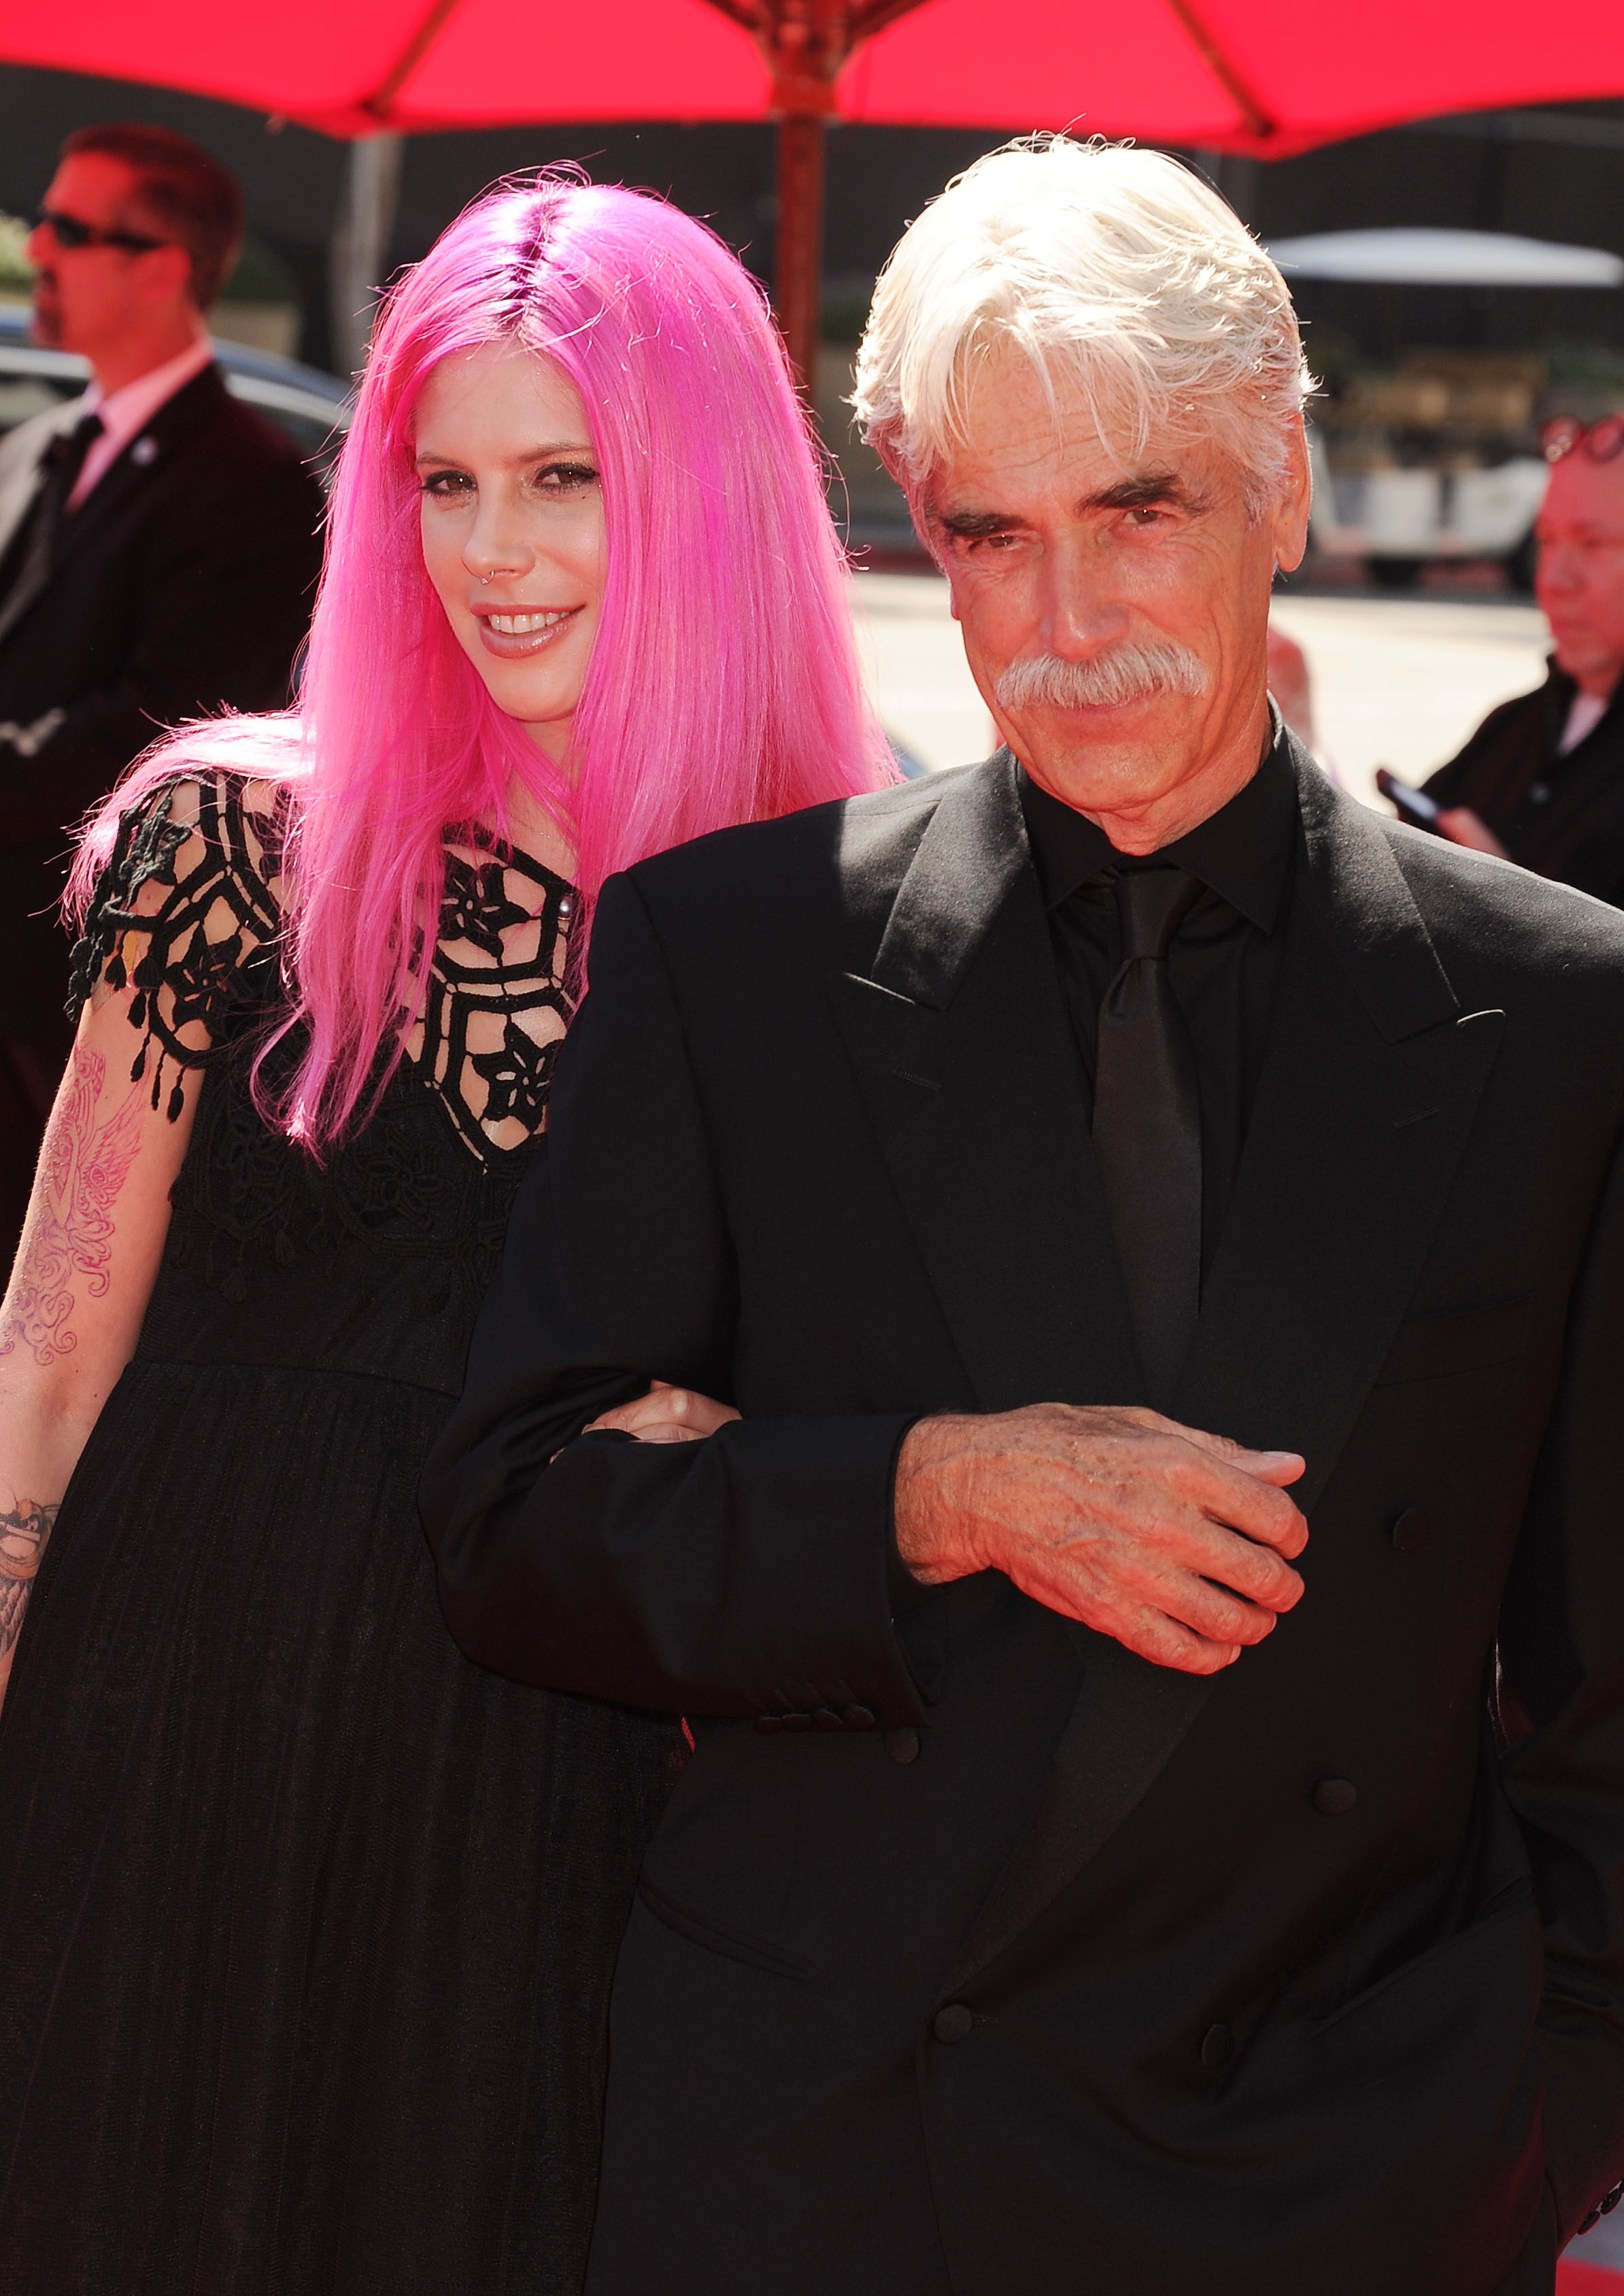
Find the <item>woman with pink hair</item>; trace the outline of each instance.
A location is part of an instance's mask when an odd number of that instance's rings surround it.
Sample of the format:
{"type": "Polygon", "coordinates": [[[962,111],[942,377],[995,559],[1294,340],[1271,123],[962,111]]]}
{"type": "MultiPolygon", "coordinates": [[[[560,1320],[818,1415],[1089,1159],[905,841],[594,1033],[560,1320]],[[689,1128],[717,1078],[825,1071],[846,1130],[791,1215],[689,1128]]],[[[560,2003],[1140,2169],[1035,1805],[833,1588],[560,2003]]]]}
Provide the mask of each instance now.
{"type": "MultiPolygon", "coordinates": [[[[15,1666],[0,1725],[0,2201],[8,2286],[64,2296],[562,2294],[578,2285],[593,2206],[607,1984],[644,1843],[681,1750],[674,1725],[502,1681],[463,1660],[442,1627],[414,1499],[420,1462],[460,1386],[465,1343],[586,965],[593,900],[610,873],[701,832],[844,796],[890,777],[882,742],[864,704],[816,455],[759,291],[711,234],[656,200],[550,177],[502,188],[469,210],[388,298],[337,474],[325,568],[298,709],[185,728],[141,763],[90,828],[78,867],[79,1026],[0,1325],[0,1670],[15,1666]]],[[[688,1398],[691,1430],[721,1409],[688,1398]]]]}

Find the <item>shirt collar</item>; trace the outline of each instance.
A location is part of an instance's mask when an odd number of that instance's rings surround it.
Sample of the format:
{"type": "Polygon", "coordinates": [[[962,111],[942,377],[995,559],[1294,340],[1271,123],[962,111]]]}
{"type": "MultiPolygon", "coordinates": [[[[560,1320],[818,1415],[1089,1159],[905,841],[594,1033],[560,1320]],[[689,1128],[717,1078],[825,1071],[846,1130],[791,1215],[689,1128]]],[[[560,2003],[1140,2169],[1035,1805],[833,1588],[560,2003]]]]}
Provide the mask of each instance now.
{"type": "MultiPolygon", "coordinates": [[[[1552,652],[1546,659],[1547,676],[1546,690],[1554,718],[1559,726],[1563,723],[1573,701],[1581,691],[1576,679],[1561,668],[1555,653],[1552,652]]],[[[1604,708],[1608,713],[1624,704],[1624,676],[1620,676],[1606,699],[1604,708]]]]}
{"type": "Polygon", "coordinates": [[[80,402],[80,414],[99,414],[104,435],[120,447],[136,435],[168,401],[212,362],[213,346],[204,335],[181,353],[104,398],[94,382],[80,402]]]}
{"type": "MultiPolygon", "coordinates": [[[[1296,785],[1284,727],[1276,719],[1273,738],[1252,777],[1215,815],[1141,863],[1183,866],[1265,932],[1272,931],[1281,913],[1294,851],[1298,810],[1296,785]]],[[[1082,885],[1119,864],[1135,865],[1134,857],[1120,855],[1098,825],[1041,789],[1018,767],[1018,783],[1029,841],[1046,907],[1054,910],[1082,885]]]]}

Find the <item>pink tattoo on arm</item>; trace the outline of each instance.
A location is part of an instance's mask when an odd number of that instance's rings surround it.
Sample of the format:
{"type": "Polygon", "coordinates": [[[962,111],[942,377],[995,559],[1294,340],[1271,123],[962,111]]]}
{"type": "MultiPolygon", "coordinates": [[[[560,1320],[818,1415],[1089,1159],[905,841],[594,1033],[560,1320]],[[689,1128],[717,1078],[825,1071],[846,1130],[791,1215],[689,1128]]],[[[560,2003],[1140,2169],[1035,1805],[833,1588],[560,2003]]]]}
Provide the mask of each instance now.
{"type": "Polygon", "coordinates": [[[58,1504],[18,1499],[10,1510],[0,1511],[0,1659],[12,1648],[21,1628],[31,1586],[43,1558],[58,1512],[58,1504]]]}
{"type": "Polygon", "coordinates": [[[107,1066],[102,1054],[76,1046],[66,1086],[48,1128],[0,1345],[0,1358],[23,1345],[46,1367],[78,1345],[71,1323],[78,1287],[88,1299],[101,1299],[109,1290],[115,1225],[111,1212],[140,1146],[145,1094],[135,1086],[111,1115],[99,1126],[94,1119],[107,1066]]]}

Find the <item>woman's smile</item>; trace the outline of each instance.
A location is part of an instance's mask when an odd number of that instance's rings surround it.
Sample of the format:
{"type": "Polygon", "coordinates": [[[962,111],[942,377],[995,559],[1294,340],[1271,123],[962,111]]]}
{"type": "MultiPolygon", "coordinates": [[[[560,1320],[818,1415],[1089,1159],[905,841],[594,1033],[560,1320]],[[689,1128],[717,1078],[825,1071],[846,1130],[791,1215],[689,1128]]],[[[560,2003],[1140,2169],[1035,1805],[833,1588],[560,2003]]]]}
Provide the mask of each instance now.
{"type": "Polygon", "coordinates": [[[477,606],[472,610],[479,625],[480,642],[487,651],[503,659],[517,659],[537,653],[554,641],[560,632],[574,621],[582,611],[579,606],[540,609],[477,606]]]}

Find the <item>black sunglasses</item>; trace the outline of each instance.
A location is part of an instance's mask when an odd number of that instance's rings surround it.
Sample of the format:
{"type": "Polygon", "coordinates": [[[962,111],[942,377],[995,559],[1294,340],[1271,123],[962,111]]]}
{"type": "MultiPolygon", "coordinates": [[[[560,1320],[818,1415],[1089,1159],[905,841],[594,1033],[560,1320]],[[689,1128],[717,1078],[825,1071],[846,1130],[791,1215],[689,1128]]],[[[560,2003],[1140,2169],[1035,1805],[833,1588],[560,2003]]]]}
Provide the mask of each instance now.
{"type": "Polygon", "coordinates": [[[1624,449],[1624,416],[1613,415],[1587,425],[1572,415],[1558,415],[1543,423],[1538,433],[1538,443],[1545,458],[1553,465],[1582,446],[1588,457],[1601,463],[1613,461],[1624,449]]]}
{"type": "Polygon", "coordinates": [[[75,250],[94,246],[110,246],[133,252],[152,251],[171,242],[154,237],[132,233],[102,229],[62,211],[42,206],[37,211],[37,224],[49,228],[62,249],[75,250]]]}

